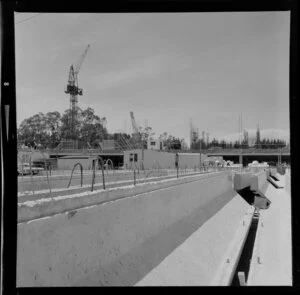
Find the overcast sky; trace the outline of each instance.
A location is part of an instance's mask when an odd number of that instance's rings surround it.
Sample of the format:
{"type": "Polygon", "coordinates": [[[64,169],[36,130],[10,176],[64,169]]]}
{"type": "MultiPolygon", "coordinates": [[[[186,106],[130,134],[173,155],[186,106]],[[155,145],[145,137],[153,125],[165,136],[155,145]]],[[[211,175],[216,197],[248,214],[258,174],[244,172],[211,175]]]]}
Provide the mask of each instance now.
{"type": "Polygon", "coordinates": [[[238,117],[242,112],[244,129],[255,130],[258,123],[264,132],[286,137],[289,133],[289,50],[290,12],[236,12],[232,13],[183,13],[105,14],[16,14],[16,71],[17,93],[17,113],[18,125],[24,119],[39,112],[45,113],[56,110],[62,112],[69,107],[69,96],[63,92],[67,83],[70,65],[75,63],[88,44],[92,44],[79,73],[79,86],[83,88],[83,96],[79,96],[79,107],[83,108],[92,107],[99,116],[107,118],[109,132],[124,131],[132,133],[129,111],[133,111],[138,123],[144,127],[146,119],[157,137],[164,132],[189,140],[189,128],[191,119],[199,129],[210,133],[210,137],[220,138],[235,135],[238,131],[238,117]]]}

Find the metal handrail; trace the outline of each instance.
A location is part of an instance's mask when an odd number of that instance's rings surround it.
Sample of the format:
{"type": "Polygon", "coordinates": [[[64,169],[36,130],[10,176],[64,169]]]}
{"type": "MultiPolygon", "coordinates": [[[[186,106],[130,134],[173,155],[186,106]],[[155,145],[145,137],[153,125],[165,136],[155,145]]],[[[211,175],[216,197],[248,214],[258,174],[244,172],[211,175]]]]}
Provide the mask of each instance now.
{"type": "Polygon", "coordinates": [[[72,177],[76,167],[79,165],[80,166],[81,176],[81,188],[83,185],[83,168],[82,164],[78,162],[79,163],[74,164],[71,174],[69,182],[67,188],[69,188],[71,183],[72,177]]]}
{"type": "Polygon", "coordinates": [[[93,162],[93,171],[92,180],[91,191],[93,191],[95,179],[95,172],[96,164],[98,164],[98,160],[102,161],[101,162],[102,173],[103,181],[103,188],[105,191],[105,183],[104,166],[104,162],[101,156],[97,156],[96,160],[94,161],[93,162]]]}

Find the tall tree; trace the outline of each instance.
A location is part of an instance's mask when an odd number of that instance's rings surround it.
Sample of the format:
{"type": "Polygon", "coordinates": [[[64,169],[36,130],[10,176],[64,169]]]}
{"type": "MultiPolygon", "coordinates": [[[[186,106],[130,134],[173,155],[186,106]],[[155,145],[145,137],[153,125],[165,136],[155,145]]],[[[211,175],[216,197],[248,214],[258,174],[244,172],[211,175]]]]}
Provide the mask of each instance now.
{"type": "Polygon", "coordinates": [[[83,142],[88,142],[90,146],[95,147],[99,146],[99,144],[102,140],[107,138],[108,133],[105,127],[103,121],[104,123],[105,118],[100,118],[99,116],[95,115],[95,111],[91,108],[90,107],[85,110],[81,112],[80,131],[79,136],[80,140],[85,141],[83,142]]]}
{"type": "Polygon", "coordinates": [[[47,145],[48,147],[53,148],[58,145],[61,139],[61,129],[60,131],[61,125],[61,115],[58,111],[54,111],[52,112],[48,112],[45,117],[46,121],[46,131],[49,136],[48,139],[49,141],[47,145]]]}
{"type": "Polygon", "coordinates": [[[74,111],[75,115],[74,117],[75,119],[73,123],[74,125],[74,139],[71,132],[72,129],[71,126],[71,110],[69,109],[65,110],[61,118],[61,136],[63,140],[67,140],[76,139],[80,138],[81,117],[81,114],[82,110],[77,106],[75,110],[74,111]]]}
{"type": "Polygon", "coordinates": [[[47,145],[49,141],[49,134],[47,134],[46,127],[46,118],[44,114],[40,112],[40,113],[34,115],[29,118],[22,121],[18,129],[18,141],[22,142],[27,146],[43,146],[43,147],[47,146],[47,145]]]}

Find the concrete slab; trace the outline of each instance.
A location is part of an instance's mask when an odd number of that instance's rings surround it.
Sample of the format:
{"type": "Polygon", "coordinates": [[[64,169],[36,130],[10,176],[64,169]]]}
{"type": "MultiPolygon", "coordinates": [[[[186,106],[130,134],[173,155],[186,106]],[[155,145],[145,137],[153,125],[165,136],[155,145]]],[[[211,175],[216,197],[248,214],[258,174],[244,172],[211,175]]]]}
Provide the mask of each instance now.
{"type": "MultiPolygon", "coordinates": [[[[252,286],[276,285],[277,286],[292,286],[292,272],[291,225],[291,202],[290,195],[284,190],[279,190],[269,185],[266,195],[272,202],[271,206],[266,210],[261,210],[252,258],[247,283],[247,285],[252,286]]],[[[280,175],[282,181],[284,177],[280,175]]]]}
{"type": "Polygon", "coordinates": [[[238,229],[250,206],[237,194],[233,199],[216,214],[211,218],[194,233],[182,244],[178,247],[169,255],[156,267],[135,285],[138,286],[186,286],[199,285],[207,286],[218,281],[219,277],[216,280],[215,276],[221,264],[224,263],[224,256],[227,252],[229,247],[232,251],[231,243],[238,229]]]}

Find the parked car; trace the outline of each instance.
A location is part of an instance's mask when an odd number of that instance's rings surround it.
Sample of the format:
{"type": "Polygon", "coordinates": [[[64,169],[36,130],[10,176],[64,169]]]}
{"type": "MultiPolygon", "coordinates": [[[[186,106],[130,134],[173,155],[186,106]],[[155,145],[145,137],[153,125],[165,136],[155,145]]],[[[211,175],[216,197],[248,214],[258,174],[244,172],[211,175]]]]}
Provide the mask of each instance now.
{"type": "Polygon", "coordinates": [[[42,171],[44,171],[44,168],[32,166],[30,171],[30,167],[29,163],[24,163],[22,164],[18,164],[18,175],[30,175],[30,172],[31,170],[33,175],[40,173],[42,171]]]}

